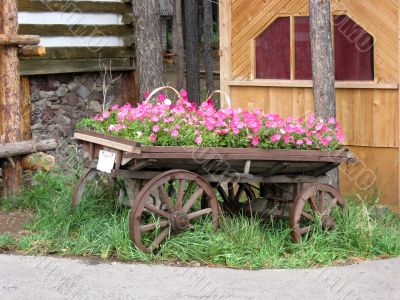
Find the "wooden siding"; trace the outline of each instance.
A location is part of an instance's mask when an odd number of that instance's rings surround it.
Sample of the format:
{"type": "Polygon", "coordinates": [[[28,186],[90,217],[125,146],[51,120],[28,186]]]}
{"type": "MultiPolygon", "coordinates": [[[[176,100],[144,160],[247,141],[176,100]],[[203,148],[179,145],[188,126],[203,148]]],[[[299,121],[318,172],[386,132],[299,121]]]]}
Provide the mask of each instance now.
{"type": "MultiPolygon", "coordinates": [[[[399,49],[400,33],[400,0],[331,0],[332,14],[339,15],[346,14],[374,37],[374,60],[375,80],[371,82],[336,82],[337,106],[337,118],[342,123],[346,138],[346,142],[357,155],[362,163],[347,170],[351,174],[364,165],[365,170],[371,170],[376,176],[376,183],[367,191],[362,191],[355,180],[342,172],[341,176],[342,190],[345,194],[370,192],[375,189],[379,191],[381,203],[396,208],[400,211],[400,168],[399,164],[400,154],[399,129],[400,107],[399,103],[400,95],[399,85],[400,81],[400,53],[399,49]]],[[[279,16],[308,16],[308,0],[221,0],[220,8],[221,52],[221,89],[231,95],[233,106],[250,109],[261,108],[266,112],[274,112],[286,116],[300,116],[313,111],[312,81],[300,80],[291,81],[285,80],[255,80],[254,39],[279,16]]]]}
{"type": "Polygon", "coordinates": [[[35,75],[80,72],[96,72],[101,70],[99,61],[100,57],[103,63],[111,66],[114,71],[129,71],[134,69],[134,62],[135,58],[133,40],[133,20],[131,3],[99,0],[83,1],[50,1],[18,0],[19,18],[19,34],[33,34],[42,36],[42,44],[46,47],[47,55],[40,57],[21,58],[20,63],[20,75],[35,75]]]}
{"type": "MultiPolygon", "coordinates": [[[[346,145],[363,146],[390,147],[399,147],[399,110],[398,91],[394,89],[337,89],[337,117],[344,129],[346,138],[346,145]]],[[[231,86],[231,95],[233,106],[250,109],[259,108],[266,112],[278,113],[285,117],[290,116],[302,116],[313,111],[314,107],[312,91],[312,88],[274,87],[261,87],[231,86]]]]}
{"type": "MultiPolygon", "coordinates": [[[[232,39],[231,43],[232,47],[232,80],[251,80],[251,48],[252,40],[258,36],[261,32],[279,16],[286,15],[308,15],[308,0],[256,0],[252,1],[242,0],[233,0],[231,13],[232,15],[232,25],[231,29],[232,39]]],[[[397,83],[398,74],[397,67],[397,55],[398,51],[397,34],[397,0],[338,0],[332,2],[333,14],[346,14],[375,37],[375,76],[377,82],[397,83]]]]}

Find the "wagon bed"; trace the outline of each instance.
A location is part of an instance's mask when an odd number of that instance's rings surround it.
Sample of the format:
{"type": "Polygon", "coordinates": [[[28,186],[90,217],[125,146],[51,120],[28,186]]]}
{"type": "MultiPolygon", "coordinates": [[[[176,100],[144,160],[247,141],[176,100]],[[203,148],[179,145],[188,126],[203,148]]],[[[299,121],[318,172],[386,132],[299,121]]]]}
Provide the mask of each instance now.
{"type": "Polygon", "coordinates": [[[342,164],[354,161],[350,152],[346,149],[335,151],[303,150],[269,150],[253,148],[234,148],[178,147],[145,146],[130,140],[79,128],[75,133],[75,138],[85,144],[89,157],[89,161],[78,183],[73,199],[73,207],[77,205],[82,198],[85,182],[97,175],[96,162],[100,149],[115,153],[115,164],[110,173],[111,178],[122,178],[125,182],[126,188],[132,207],[130,227],[132,240],[143,252],[150,252],[159,245],[169,234],[165,228],[151,245],[144,245],[142,238],[147,232],[158,228],[158,223],[142,224],[143,220],[150,212],[156,215],[163,226],[176,233],[190,228],[190,221],[205,214],[212,214],[214,228],[217,228],[219,211],[216,193],[223,199],[222,206],[230,211],[247,210],[251,212],[255,211],[261,214],[288,216],[293,227],[292,236],[295,241],[300,241],[303,235],[311,231],[313,225],[304,225],[304,219],[316,223],[313,213],[319,214],[322,219],[322,225],[327,229],[334,229],[334,220],[331,216],[331,209],[335,206],[345,207],[344,199],[334,187],[324,183],[327,179],[326,173],[342,164]],[[190,212],[198,198],[201,203],[201,209],[190,212]],[[189,203],[185,206],[182,202],[186,194],[189,203]],[[192,188],[192,184],[198,186],[197,190],[192,188]]]}

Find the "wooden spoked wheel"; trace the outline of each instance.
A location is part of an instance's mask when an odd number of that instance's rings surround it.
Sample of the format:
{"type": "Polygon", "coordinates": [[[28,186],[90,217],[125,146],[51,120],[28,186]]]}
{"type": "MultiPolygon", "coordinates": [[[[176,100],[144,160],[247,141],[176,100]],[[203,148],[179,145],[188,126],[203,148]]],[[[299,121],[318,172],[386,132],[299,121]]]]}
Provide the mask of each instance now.
{"type": "Polygon", "coordinates": [[[223,209],[230,213],[235,214],[242,210],[248,202],[255,201],[257,198],[252,186],[247,183],[235,183],[229,182],[225,184],[224,183],[216,185],[216,188],[221,197],[223,201],[222,205],[223,209]]]}
{"type": "Polygon", "coordinates": [[[346,204],[342,195],[332,186],[325,184],[315,184],[300,192],[294,202],[291,210],[290,223],[292,229],[291,236],[295,242],[301,242],[304,234],[311,232],[316,224],[321,224],[324,230],[332,230],[335,226],[335,220],[331,213],[335,207],[344,208],[346,204]],[[321,218],[318,223],[316,218],[321,218]]]}
{"type": "Polygon", "coordinates": [[[97,180],[99,175],[97,170],[95,169],[90,169],[88,168],[83,171],[74,191],[72,199],[72,208],[76,208],[79,203],[83,197],[86,187],[89,182],[97,180]]]}
{"type": "Polygon", "coordinates": [[[146,253],[150,253],[159,247],[162,242],[169,236],[191,228],[193,223],[202,217],[209,217],[212,223],[212,227],[215,231],[218,226],[218,214],[219,216],[218,204],[215,193],[209,183],[195,173],[183,170],[172,170],[160,174],[148,182],[142,189],[136,199],[130,214],[130,235],[131,239],[138,248],[146,253]],[[202,199],[206,198],[206,207],[202,207],[202,199]]]}

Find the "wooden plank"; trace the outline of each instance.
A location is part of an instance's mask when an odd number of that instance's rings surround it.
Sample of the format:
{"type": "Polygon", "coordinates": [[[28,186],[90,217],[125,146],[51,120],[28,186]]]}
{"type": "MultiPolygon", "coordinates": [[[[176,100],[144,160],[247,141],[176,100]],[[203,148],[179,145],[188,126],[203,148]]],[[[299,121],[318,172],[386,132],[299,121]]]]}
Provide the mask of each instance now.
{"type": "Polygon", "coordinates": [[[224,92],[230,97],[230,87],[226,83],[231,80],[232,72],[232,63],[231,42],[232,20],[232,4],[230,0],[222,0],[219,2],[219,6],[220,22],[219,26],[220,34],[220,74],[221,72],[220,81],[220,89],[224,92]]]}
{"type": "Polygon", "coordinates": [[[39,1],[29,0],[18,0],[18,11],[23,12],[73,12],[77,13],[82,12],[107,13],[132,13],[132,7],[130,3],[115,2],[99,1],[65,1],[43,0],[39,1]]]}
{"type": "Polygon", "coordinates": [[[22,34],[29,35],[33,34],[43,36],[85,36],[118,36],[133,35],[133,27],[126,25],[83,25],[69,24],[65,25],[55,24],[50,25],[34,24],[20,24],[18,33],[22,34]]]}
{"type": "MultiPolygon", "coordinates": [[[[69,59],[61,60],[20,60],[20,75],[37,75],[52,74],[63,73],[86,72],[97,72],[101,71],[98,59],[69,59]]],[[[105,58],[101,61],[107,62],[111,61],[112,69],[114,71],[128,71],[134,69],[131,59],[127,58],[105,58]]]]}
{"type": "Polygon", "coordinates": [[[111,136],[107,136],[105,139],[101,134],[97,135],[92,133],[87,134],[85,130],[79,130],[74,133],[74,138],[77,139],[88,142],[97,144],[126,152],[140,154],[141,152],[139,144],[135,142],[120,138],[111,136]]]}
{"type": "MultiPolygon", "coordinates": [[[[312,88],[312,80],[274,80],[260,79],[256,79],[252,81],[241,80],[243,81],[234,80],[236,81],[228,81],[226,84],[230,86],[256,87],[303,87],[312,88]]],[[[349,82],[337,81],[336,80],[335,87],[339,89],[391,89],[397,90],[400,86],[396,83],[385,83],[367,82],[347,81],[349,82]]]]}
{"type": "Polygon", "coordinates": [[[60,59],[97,59],[101,57],[104,58],[135,58],[135,51],[133,47],[103,47],[97,51],[93,51],[87,47],[46,47],[46,53],[44,56],[36,57],[20,57],[21,60],[37,60],[60,59]]]}

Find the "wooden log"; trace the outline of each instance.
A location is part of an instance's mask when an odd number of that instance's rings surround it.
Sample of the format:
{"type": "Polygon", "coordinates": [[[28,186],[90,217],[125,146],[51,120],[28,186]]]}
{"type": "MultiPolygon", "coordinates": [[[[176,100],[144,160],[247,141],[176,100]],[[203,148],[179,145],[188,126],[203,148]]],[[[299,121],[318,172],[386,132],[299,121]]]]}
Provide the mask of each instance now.
{"type": "Polygon", "coordinates": [[[32,140],[20,142],[4,144],[0,144],[0,158],[6,158],[24,155],[42,151],[47,151],[52,150],[57,148],[57,144],[55,139],[50,139],[48,140],[38,141],[32,140]]]}
{"type": "MultiPolygon", "coordinates": [[[[21,129],[22,123],[22,111],[20,99],[20,79],[19,70],[18,47],[0,46],[0,93],[0,122],[2,122],[2,135],[0,138],[0,142],[5,143],[13,143],[21,141],[23,138],[21,129]]],[[[13,42],[23,42],[17,34],[18,27],[17,8],[16,1],[12,0],[2,0],[0,7],[0,18],[3,22],[0,22],[0,45],[9,45],[13,42]]],[[[4,164],[1,166],[2,170],[3,184],[3,193],[8,196],[21,189],[22,185],[22,167],[19,159],[17,159],[11,164],[4,164]]],[[[28,42],[41,41],[36,36],[34,40],[28,42]]]]}
{"type": "Polygon", "coordinates": [[[48,172],[54,169],[55,167],[55,157],[42,152],[37,152],[39,153],[34,153],[23,157],[22,162],[22,166],[23,170],[29,170],[44,171],[48,172]]]}
{"type": "Polygon", "coordinates": [[[18,51],[19,57],[34,57],[39,56],[37,57],[45,56],[46,54],[46,48],[42,46],[31,46],[27,45],[27,46],[20,47],[18,51]]]}
{"type": "Polygon", "coordinates": [[[0,34],[0,45],[16,45],[14,46],[23,45],[38,45],[40,42],[40,36],[34,35],[19,35],[15,33],[16,34],[0,34]]]}

